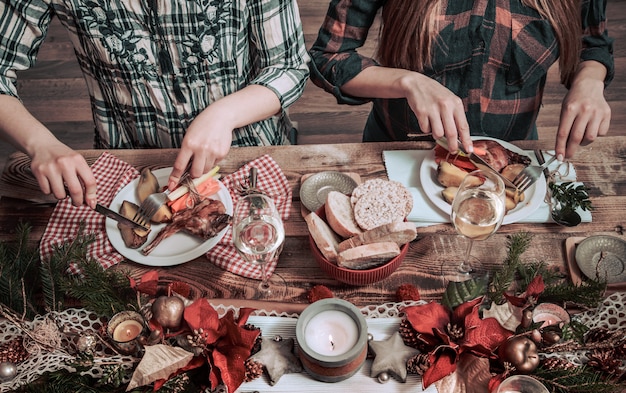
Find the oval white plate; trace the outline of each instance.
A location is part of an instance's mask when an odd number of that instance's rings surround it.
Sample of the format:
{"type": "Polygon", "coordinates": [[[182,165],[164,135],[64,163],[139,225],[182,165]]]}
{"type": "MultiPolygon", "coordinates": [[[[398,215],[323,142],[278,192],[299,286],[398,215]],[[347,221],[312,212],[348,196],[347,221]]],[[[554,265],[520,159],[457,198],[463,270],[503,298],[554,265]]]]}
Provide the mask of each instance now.
{"type": "MultiPolygon", "coordinates": [[[[437,180],[437,164],[435,160],[435,154],[433,149],[432,154],[424,159],[420,168],[420,181],[427,198],[441,210],[445,213],[451,214],[451,205],[444,200],[441,193],[444,187],[439,184],[437,180]]],[[[512,210],[507,213],[503,221],[503,225],[514,223],[527,217],[536,211],[544,201],[545,194],[547,189],[545,176],[542,173],[537,182],[525,191],[525,199],[512,210]]],[[[496,141],[506,148],[514,152],[527,156],[526,152],[510,143],[493,138],[485,137],[476,137],[472,140],[492,140],[496,141]]],[[[531,157],[531,165],[537,165],[537,160],[531,157]]]]}
{"type": "Polygon", "coordinates": [[[601,235],[595,235],[587,238],[580,242],[576,249],[575,258],[578,266],[583,274],[588,277],[594,279],[605,279],[609,285],[626,281],[626,242],[619,238],[613,236],[601,235]]]}
{"type": "MultiPolygon", "coordinates": [[[[121,237],[116,221],[106,218],[106,229],[107,235],[114,248],[127,259],[147,266],[171,266],[187,262],[196,258],[207,252],[217,244],[225,234],[228,228],[224,228],[218,235],[205,241],[181,232],[175,234],[164,240],[147,256],[141,253],[141,247],[137,249],[131,249],[126,247],[121,237]]],[[[124,200],[138,204],[135,190],[139,179],[135,179],[121,190],[115,197],[110,205],[111,210],[118,211],[124,200]]],[[[227,188],[220,181],[220,190],[210,198],[219,200],[224,204],[227,213],[233,215],[233,201],[227,188]]],[[[172,168],[163,168],[152,171],[161,185],[166,183],[172,168]]],[[[150,243],[165,224],[153,224],[149,235],[146,244],[150,243]]]]}

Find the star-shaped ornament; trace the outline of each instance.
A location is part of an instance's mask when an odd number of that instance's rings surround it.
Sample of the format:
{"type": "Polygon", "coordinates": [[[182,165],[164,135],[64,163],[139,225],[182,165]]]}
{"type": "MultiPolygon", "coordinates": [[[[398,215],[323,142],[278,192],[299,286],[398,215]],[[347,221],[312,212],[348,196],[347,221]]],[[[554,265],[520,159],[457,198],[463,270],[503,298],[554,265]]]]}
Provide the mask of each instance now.
{"type": "Polygon", "coordinates": [[[294,338],[284,339],[280,337],[270,338],[262,337],[261,350],[255,354],[251,356],[251,360],[261,363],[264,367],[269,377],[271,386],[275,385],[284,374],[293,373],[301,373],[303,369],[299,359],[293,354],[292,350],[294,346],[294,338]]]}
{"type": "Polygon", "coordinates": [[[387,373],[392,375],[404,383],[407,377],[407,369],[406,364],[409,359],[415,355],[420,353],[420,351],[404,344],[399,332],[396,332],[384,341],[369,341],[371,351],[374,353],[375,357],[372,364],[370,376],[376,378],[382,373],[387,373]]]}

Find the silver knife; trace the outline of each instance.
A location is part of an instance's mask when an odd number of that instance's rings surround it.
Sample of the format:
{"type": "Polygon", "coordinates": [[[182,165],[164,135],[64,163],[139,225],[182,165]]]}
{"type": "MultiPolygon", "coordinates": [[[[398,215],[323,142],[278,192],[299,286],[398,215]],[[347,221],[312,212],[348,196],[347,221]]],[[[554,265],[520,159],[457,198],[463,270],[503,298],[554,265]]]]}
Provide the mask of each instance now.
{"type": "Polygon", "coordinates": [[[97,204],[95,210],[95,211],[124,225],[132,227],[134,229],[148,230],[150,229],[133,221],[106,207],[100,204],[97,204]]]}
{"type": "MultiPolygon", "coordinates": [[[[460,154],[468,158],[477,168],[488,171],[494,173],[502,179],[506,187],[509,188],[518,189],[513,183],[490,165],[483,159],[475,153],[467,153],[462,146],[461,142],[459,140],[458,143],[460,154]]],[[[447,142],[445,138],[439,138],[436,142],[447,150],[450,151],[447,142]]]]}

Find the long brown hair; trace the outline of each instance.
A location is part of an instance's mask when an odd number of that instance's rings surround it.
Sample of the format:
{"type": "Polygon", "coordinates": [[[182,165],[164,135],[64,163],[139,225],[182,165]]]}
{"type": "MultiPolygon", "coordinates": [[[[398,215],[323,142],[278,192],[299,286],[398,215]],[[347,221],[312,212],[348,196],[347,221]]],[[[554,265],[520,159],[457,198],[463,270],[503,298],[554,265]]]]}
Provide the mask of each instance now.
{"type": "MultiPolygon", "coordinates": [[[[440,16],[440,11],[442,0],[387,0],[382,12],[382,27],[378,51],[378,57],[383,65],[399,68],[421,71],[431,63],[432,48],[438,29],[437,21],[440,16]]],[[[569,85],[578,65],[581,46],[580,0],[521,0],[523,4],[538,11],[542,17],[549,21],[555,31],[559,45],[559,65],[562,83],[569,85]]]]}

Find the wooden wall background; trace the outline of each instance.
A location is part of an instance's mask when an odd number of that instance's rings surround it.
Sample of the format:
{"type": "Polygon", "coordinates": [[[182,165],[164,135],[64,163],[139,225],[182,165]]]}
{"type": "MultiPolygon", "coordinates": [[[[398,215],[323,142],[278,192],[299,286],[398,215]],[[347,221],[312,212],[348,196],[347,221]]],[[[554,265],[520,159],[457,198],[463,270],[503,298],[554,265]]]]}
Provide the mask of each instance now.
{"type": "MultiPolygon", "coordinates": [[[[63,141],[73,148],[91,148],[93,139],[93,125],[86,88],[64,28],[55,20],[42,47],[35,67],[20,74],[18,84],[20,95],[28,109],[63,141]]],[[[302,98],[290,108],[291,117],[299,124],[299,144],[312,144],[356,142],[361,141],[361,132],[369,110],[369,105],[354,106],[338,105],[333,97],[309,82],[302,98]]],[[[616,78],[605,93],[612,109],[611,135],[626,135],[626,48],[626,0],[610,0],[608,4],[609,32],[615,39],[616,78]]],[[[558,82],[558,70],[555,66],[550,72],[543,105],[538,122],[540,138],[554,138],[561,103],[565,90],[558,82]]],[[[307,48],[313,43],[325,14],[329,0],[300,0],[299,4],[307,48]]],[[[0,168],[4,167],[5,159],[15,149],[0,141],[0,168]]],[[[376,44],[376,34],[371,34],[363,53],[372,54],[376,44]]]]}

